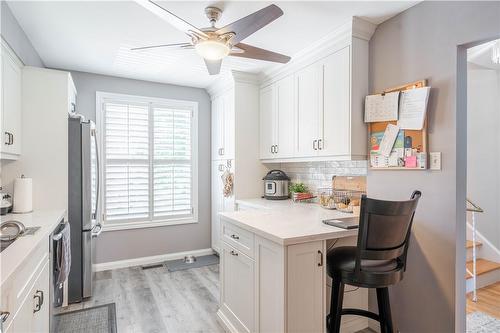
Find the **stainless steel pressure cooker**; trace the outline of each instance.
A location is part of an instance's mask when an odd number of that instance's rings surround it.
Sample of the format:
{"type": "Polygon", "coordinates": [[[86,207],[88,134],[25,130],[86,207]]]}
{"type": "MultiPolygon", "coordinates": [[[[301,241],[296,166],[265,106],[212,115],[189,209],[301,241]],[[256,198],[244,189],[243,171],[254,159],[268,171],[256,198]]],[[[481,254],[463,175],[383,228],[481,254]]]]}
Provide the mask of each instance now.
{"type": "Polygon", "coordinates": [[[283,200],[288,199],[289,195],[288,189],[289,185],[290,178],[286,174],[286,173],[280,170],[272,170],[267,173],[267,175],[263,178],[264,182],[264,197],[269,200],[283,200]]]}

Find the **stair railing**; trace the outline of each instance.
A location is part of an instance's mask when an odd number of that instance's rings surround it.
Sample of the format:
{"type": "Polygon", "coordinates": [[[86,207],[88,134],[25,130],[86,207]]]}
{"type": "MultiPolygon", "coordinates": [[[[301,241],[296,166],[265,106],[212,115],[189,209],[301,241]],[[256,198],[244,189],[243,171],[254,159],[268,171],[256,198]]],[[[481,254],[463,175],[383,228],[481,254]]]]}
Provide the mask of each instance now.
{"type": "Polygon", "coordinates": [[[473,280],[473,296],[472,298],[473,302],[477,302],[477,280],[476,261],[477,257],[476,248],[476,213],[483,213],[484,211],[482,208],[473,202],[467,197],[467,212],[471,212],[472,220],[472,261],[473,263],[472,268],[472,272],[466,268],[467,273],[471,275],[473,280]]]}

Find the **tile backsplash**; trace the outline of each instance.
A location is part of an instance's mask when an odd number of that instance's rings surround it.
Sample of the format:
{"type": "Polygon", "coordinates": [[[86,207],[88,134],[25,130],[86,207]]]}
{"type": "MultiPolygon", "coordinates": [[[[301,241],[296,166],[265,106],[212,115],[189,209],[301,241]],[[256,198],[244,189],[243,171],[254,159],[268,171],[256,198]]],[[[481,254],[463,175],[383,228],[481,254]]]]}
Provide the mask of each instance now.
{"type": "Polygon", "coordinates": [[[361,161],[340,161],[304,162],[280,163],[277,167],[285,172],[290,177],[292,182],[303,182],[310,190],[314,192],[320,187],[332,187],[332,176],[366,176],[367,172],[367,163],[366,159],[361,161]]]}

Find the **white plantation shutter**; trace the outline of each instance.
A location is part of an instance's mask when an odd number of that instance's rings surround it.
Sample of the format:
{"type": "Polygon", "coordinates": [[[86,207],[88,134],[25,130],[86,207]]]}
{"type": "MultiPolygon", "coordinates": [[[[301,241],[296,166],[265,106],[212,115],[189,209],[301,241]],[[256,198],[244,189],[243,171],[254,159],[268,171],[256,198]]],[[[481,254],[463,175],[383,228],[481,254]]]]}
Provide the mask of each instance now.
{"type": "Polygon", "coordinates": [[[166,220],[189,217],[194,215],[193,192],[194,167],[193,158],[193,107],[164,103],[146,102],[142,97],[140,101],[104,99],[102,123],[104,160],[104,213],[106,222],[113,223],[166,220]]]}
{"type": "Polygon", "coordinates": [[[192,183],[191,150],[191,124],[192,114],[191,110],[169,108],[162,106],[153,106],[154,118],[154,160],[153,164],[154,184],[153,197],[154,195],[153,211],[155,216],[182,215],[186,215],[191,214],[191,191],[192,183]]]}

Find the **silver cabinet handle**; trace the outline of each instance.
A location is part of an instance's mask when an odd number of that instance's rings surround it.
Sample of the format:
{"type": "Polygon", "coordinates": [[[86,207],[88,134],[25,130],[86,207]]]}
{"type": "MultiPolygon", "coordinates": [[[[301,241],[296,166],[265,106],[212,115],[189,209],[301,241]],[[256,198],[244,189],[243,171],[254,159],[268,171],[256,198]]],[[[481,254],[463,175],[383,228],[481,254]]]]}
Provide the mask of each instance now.
{"type": "Polygon", "coordinates": [[[224,155],[224,148],[220,148],[221,152],[220,156],[221,155],[224,155]]]}
{"type": "Polygon", "coordinates": [[[223,164],[219,164],[218,169],[218,170],[222,172],[223,170],[224,172],[224,165],[223,164]]]}
{"type": "Polygon", "coordinates": [[[36,299],[35,307],[33,311],[33,313],[40,311],[44,302],[44,295],[43,291],[39,290],[37,290],[34,296],[35,301],[36,299]]]}
{"type": "Polygon", "coordinates": [[[6,311],[1,311],[0,314],[0,320],[2,323],[6,322],[6,321],[10,315],[10,312],[6,311]]]}
{"type": "Polygon", "coordinates": [[[313,140],[313,150],[317,150],[317,146],[316,145],[318,140],[313,140]]]}
{"type": "Polygon", "coordinates": [[[318,250],[319,259],[318,266],[323,266],[323,256],[322,252],[318,250]]]}
{"type": "Polygon", "coordinates": [[[10,136],[9,132],[5,132],[4,135],[5,133],[5,139],[4,144],[9,145],[10,143],[10,136]]]}
{"type": "Polygon", "coordinates": [[[238,256],[238,253],[233,250],[232,251],[231,249],[230,254],[234,256],[238,256]]]}
{"type": "Polygon", "coordinates": [[[278,153],[278,145],[275,145],[275,153],[278,153]]]}
{"type": "Polygon", "coordinates": [[[230,237],[236,240],[239,240],[239,236],[238,236],[234,234],[233,233],[230,237]]]}
{"type": "Polygon", "coordinates": [[[322,146],[323,141],[324,140],[320,139],[318,141],[318,149],[321,150],[323,149],[323,144],[322,146]]]}
{"type": "Polygon", "coordinates": [[[274,148],[273,150],[274,146],[272,144],[270,147],[270,151],[273,155],[274,152],[274,148]]]}

